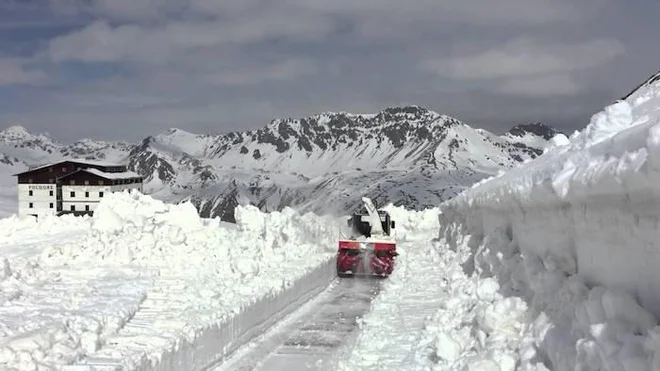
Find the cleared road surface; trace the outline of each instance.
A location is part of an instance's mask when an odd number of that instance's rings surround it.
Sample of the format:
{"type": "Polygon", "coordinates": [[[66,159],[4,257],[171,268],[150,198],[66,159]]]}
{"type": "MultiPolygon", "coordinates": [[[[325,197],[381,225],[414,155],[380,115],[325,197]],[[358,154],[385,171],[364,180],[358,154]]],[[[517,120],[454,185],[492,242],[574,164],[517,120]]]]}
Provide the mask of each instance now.
{"type": "Polygon", "coordinates": [[[334,281],[329,288],[313,299],[254,341],[243,347],[224,363],[213,369],[214,371],[283,370],[289,371],[306,370],[332,370],[342,353],[351,346],[357,334],[357,322],[369,309],[371,302],[379,292],[383,280],[379,278],[341,278],[334,281]]]}

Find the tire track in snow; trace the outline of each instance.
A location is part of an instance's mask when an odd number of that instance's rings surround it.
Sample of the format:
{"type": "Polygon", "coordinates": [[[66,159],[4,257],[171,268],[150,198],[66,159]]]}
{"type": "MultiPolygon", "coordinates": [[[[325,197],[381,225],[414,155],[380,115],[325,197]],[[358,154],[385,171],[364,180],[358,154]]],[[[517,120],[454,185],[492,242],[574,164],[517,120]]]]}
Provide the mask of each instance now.
{"type": "MultiPolygon", "coordinates": [[[[434,239],[427,242],[406,243],[401,249],[397,268],[385,285],[379,297],[374,301],[372,309],[364,318],[364,327],[351,353],[337,365],[339,370],[399,370],[414,371],[441,370],[516,370],[516,362],[525,357],[534,357],[533,350],[534,338],[529,336],[534,329],[527,325],[528,308],[524,301],[517,297],[506,297],[501,294],[496,280],[478,275],[467,275],[462,266],[469,260],[470,252],[467,239],[462,240],[457,250],[451,250],[444,239],[434,239]]],[[[539,358],[533,358],[531,363],[540,362],[539,358]]]]}
{"type": "Polygon", "coordinates": [[[357,336],[360,318],[369,310],[372,300],[379,294],[383,278],[338,278],[328,289],[304,305],[297,311],[274,327],[260,338],[240,350],[231,358],[213,370],[216,371],[235,370],[239,371],[256,370],[335,370],[338,355],[350,347],[357,336]]]}
{"type": "Polygon", "coordinates": [[[429,246],[430,242],[422,241],[407,241],[400,246],[396,269],[384,285],[383,290],[374,303],[373,308],[363,320],[364,327],[356,341],[356,345],[338,365],[337,370],[410,370],[416,356],[417,347],[422,338],[427,319],[439,310],[446,298],[444,281],[447,273],[436,264],[440,258],[429,246]]]}

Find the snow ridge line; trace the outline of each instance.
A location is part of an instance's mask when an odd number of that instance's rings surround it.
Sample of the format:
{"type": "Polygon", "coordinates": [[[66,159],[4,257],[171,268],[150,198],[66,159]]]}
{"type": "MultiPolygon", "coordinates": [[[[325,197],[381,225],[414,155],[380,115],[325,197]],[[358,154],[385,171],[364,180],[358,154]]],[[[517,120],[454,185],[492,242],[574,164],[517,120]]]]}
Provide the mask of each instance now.
{"type": "MultiPolygon", "coordinates": [[[[336,277],[335,258],[326,261],[300,278],[287,288],[265,295],[239,311],[232,317],[203,328],[196,328],[192,325],[186,324],[183,329],[175,332],[179,336],[175,339],[170,334],[162,334],[160,340],[144,334],[158,321],[175,321],[175,318],[163,318],[158,311],[162,306],[155,305],[153,309],[146,303],[124,327],[124,334],[117,333],[118,342],[112,344],[112,339],[108,339],[108,346],[101,349],[99,354],[91,354],[82,363],[63,367],[62,371],[171,371],[205,370],[219,365],[240,347],[244,345],[294,311],[302,304],[322,292],[336,277]],[[154,343],[159,343],[159,354],[148,353],[148,349],[153,348],[154,343]]],[[[148,300],[159,300],[158,295],[150,293],[148,300]]],[[[162,300],[167,300],[172,295],[164,295],[162,300]]]]}

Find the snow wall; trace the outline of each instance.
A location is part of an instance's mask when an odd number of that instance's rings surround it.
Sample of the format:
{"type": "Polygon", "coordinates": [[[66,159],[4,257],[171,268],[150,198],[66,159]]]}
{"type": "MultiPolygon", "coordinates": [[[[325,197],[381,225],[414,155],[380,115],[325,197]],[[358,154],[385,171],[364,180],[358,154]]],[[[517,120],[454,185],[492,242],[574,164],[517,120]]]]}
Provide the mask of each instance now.
{"type": "Polygon", "coordinates": [[[254,207],[237,207],[237,224],[199,218],[193,204],[170,205],[134,191],[110,194],[101,203],[92,218],[75,218],[88,225],[78,238],[52,242],[29,265],[47,285],[57,285],[58,291],[51,294],[48,306],[42,307],[43,297],[33,295],[35,285],[13,261],[4,261],[8,266],[4,284],[10,285],[20,292],[20,304],[28,306],[31,317],[4,324],[9,335],[0,341],[0,369],[34,369],[38,366],[67,370],[198,370],[220,361],[234,350],[295,309],[304,301],[324,289],[336,275],[334,259],[338,234],[346,226],[342,220],[310,214],[301,215],[288,208],[281,212],[263,213],[254,207]],[[100,283],[110,291],[110,297],[95,297],[103,293],[96,287],[100,283]]]}
{"type": "Polygon", "coordinates": [[[521,356],[520,369],[582,370],[660,370],[660,329],[657,325],[660,308],[660,123],[657,116],[660,105],[660,89],[657,85],[644,87],[625,100],[617,102],[594,116],[587,127],[568,138],[560,134],[542,156],[508,172],[483,181],[441,206],[440,239],[456,250],[466,253],[464,269],[482,277],[495,277],[506,295],[524,297],[534,314],[529,330],[542,339],[533,344],[537,351],[521,356]]]}

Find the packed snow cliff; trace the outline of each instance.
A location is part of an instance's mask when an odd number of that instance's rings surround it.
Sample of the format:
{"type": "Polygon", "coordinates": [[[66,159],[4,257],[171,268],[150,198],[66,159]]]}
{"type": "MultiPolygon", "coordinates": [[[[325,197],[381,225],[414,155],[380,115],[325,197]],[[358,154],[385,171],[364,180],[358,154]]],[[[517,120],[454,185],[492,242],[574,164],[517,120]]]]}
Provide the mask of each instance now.
{"type": "Polygon", "coordinates": [[[543,155],[507,172],[481,182],[441,206],[440,238],[455,251],[469,251],[470,257],[463,266],[466,271],[482,277],[493,277],[498,281],[500,292],[525,299],[534,313],[530,329],[538,335],[531,358],[522,356],[519,369],[586,370],[660,370],[660,329],[657,318],[660,314],[660,177],[660,81],[652,79],[624,99],[613,104],[593,116],[588,126],[570,137],[556,136],[543,155]]]}

